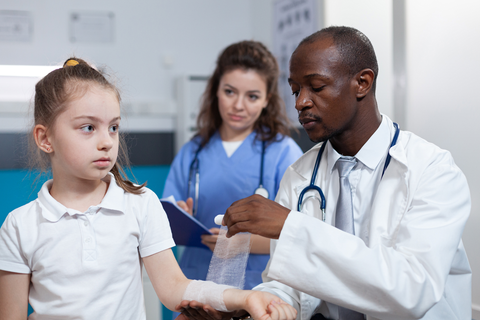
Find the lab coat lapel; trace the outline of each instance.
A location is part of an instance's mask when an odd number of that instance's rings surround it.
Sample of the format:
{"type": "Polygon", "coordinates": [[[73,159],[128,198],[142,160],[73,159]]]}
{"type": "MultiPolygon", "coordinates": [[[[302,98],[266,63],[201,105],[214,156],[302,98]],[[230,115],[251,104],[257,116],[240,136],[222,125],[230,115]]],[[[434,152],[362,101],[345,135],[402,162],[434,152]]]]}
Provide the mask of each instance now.
{"type": "Polygon", "coordinates": [[[390,148],[389,152],[392,158],[390,164],[385,172],[377,190],[372,207],[370,218],[366,223],[369,227],[363,229],[370,233],[360,235],[369,247],[375,246],[379,240],[389,246],[393,244],[401,220],[406,212],[408,203],[409,191],[407,183],[408,165],[405,150],[406,142],[406,136],[400,132],[400,136],[396,145],[390,148]]]}

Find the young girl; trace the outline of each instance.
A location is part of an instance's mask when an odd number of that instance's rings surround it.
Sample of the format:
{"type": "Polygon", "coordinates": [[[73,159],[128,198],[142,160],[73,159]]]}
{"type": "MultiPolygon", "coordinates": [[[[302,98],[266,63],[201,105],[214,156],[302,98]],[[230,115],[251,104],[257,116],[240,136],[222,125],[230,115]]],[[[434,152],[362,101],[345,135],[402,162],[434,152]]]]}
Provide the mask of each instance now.
{"type": "Polygon", "coordinates": [[[62,68],[50,73],[36,85],[33,137],[36,144],[41,167],[50,162],[53,179],[44,184],[35,200],[11,212],[0,229],[0,319],[26,319],[28,303],[35,309],[28,319],[145,319],[141,271],[144,264],[160,301],[171,310],[184,299],[214,304],[217,308],[227,310],[246,309],[255,319],[295,318],[296,311],[274,296],[259,292],[243,291],[200,281],[190,281],[181,272],[170,249],[174,244],[166,215],[156,195],[143,185],[136,185],[126,179],[117,156],[125,154],[118,132],[120,124],[120,95],[116,88],[99,72],[80,59],[70,58],[62,68]]]}

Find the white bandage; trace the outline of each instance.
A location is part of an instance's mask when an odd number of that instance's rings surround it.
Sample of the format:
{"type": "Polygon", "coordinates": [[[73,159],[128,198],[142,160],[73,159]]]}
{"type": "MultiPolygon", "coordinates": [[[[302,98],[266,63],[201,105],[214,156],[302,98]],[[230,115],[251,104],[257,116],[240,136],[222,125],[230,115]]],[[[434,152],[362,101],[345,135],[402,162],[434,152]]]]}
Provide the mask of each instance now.
{"type": "Polygon", "coordinates": [[[226,289],[235,288],[227,285],[220,285],[210,281],[202,281],[192,280],[187,287],[184,292],[182,300],[187,300],[191,301],[194,300],[204,304],[208,304],[215,309],[224,312],[228,311],[224,303],[223,294],[226,289]]]}

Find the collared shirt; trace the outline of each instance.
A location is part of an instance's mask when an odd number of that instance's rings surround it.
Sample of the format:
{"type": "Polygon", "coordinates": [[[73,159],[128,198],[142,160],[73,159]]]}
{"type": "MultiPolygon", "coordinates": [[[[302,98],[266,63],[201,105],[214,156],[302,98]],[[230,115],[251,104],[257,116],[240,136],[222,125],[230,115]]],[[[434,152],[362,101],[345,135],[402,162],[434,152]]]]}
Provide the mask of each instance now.
{"type": "MultiPolygon", "coordinates": [[[[368,223],[365,219],[365,214],[372,206],[378,186],[380,182],[391,139],[390,128],[384,116],[380,125],[374,133],[355,156],[358,161],[348,177],[352,193],[355,235],[363,239],[369,235],[362,233],[368,223]]],[[[328,172],[332,173],[325,195],[327,203],[327,214],[326,219],[330,225],[334,225],[336,208],[339,192],[339,176],[338,171],[335,165],[337,160],[343,156],[337,152],[328,141],[326,148],[326,159],[328,167],[328,172]]]]}
{"type": "Polygon", "coordinates": [[[28,319],[50,319],[54,318],[69,319],[145,319],[143,299],[141,258],[163,251],[175,245],[171,233],[168,219],[157,196],[150,190],[144,187],[144,194],[137,195],[126,192],[117,185],[113,177],[110,173],[105,179],[109,186],[106,194],[100,205],[92,206],[85,212],[67,208],[53,198],[49,192],[53,180],[47,181],[39,192],[37,199],[11,212],[0,229],[0,269],[11,272],[31,274],[29,301],[35,311],[28,319]]]}

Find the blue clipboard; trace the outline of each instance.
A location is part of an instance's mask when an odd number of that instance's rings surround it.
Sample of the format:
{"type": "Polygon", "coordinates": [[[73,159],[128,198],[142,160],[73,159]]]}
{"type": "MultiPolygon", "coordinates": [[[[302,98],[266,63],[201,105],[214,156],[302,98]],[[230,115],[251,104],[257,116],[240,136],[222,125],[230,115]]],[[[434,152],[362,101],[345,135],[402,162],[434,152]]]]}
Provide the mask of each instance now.
{"type": "Polygon", "coordinates": [[[207,227],[206,227],[200,222],[182,209],[176,205],[176,201],[171,197],[165,199],[161,199],[161,203],[168,217],[174,241],[178,245],[201,247],[206,248],[206,246],[201,243],[201,235],[206,234],[212,234],[207,227]]]}

